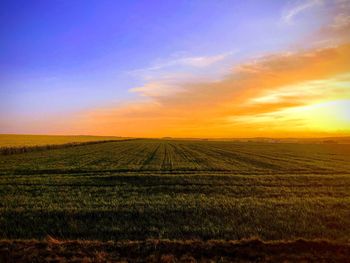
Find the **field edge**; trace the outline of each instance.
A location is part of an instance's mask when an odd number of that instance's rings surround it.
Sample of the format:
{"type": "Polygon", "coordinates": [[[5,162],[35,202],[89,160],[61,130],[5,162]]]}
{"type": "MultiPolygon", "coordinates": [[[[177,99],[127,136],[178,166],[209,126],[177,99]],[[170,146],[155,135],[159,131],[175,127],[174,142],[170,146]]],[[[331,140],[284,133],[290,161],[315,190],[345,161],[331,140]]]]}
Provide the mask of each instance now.
{"type": "Polygon", "coordinates": [[[225,262],[253,262],[257,261],[261,262],[282,261],[308,261],[349,262],[348,256],[350,255],[350,242],[346,242],[342,243],[329,240],[309,240],[303,239],[271,241],[263,241],[259,239],[235,240],[226,241],[222,240],[211,240],[207,241],[195,240],[158,240],[154,239],[139,241],[108,241],[104,242],[100,241],[84,240],[58,240],[48,236],[45,240],[0,240],[0,262],[45,262],[53,260],[59,262],[65,260],[79,262],[103,262],[107,261],[114,262],[119,261],[140,262],[191,262],[202,261],[206,262],[210,260],[225,262]]]}

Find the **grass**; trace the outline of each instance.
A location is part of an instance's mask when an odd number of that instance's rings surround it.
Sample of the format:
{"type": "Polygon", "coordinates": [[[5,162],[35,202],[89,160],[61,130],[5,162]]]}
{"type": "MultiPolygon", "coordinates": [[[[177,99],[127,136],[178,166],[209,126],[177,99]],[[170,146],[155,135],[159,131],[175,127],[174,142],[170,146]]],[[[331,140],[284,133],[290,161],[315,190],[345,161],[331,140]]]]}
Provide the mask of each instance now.
{"type": "Polygon", "coordinates": [[[79,136],[45,135],[27,135],[5,134],[0,134],[0,147],[14,147],[33,146],[54,145],[58,144],[77,143],[96,141],[102,141],[113,140],[126,139],[121,137],[109,136],[82,136],[84,135],[79,136]]]}
{"type": "Polygon", "coordinates": [[[0,156],[0,173],[18,174],[71,173],[131,172],[149,172],[162,173],[167,172],[176,173],[201,172],[216,172],[240,174],[279,174],[284,173],[291,174],[295,173],[330,174],[348,173],[350,169],[350,144],[301,144],[283,143],[279,144],[267,143],[250,143],[182,141],[148,140],[134,140],[132,141],[112,142],[108,143],[78,146],[73,148],[67,148],[12,155],[12,156],[0,156]]]}
{"type": "Polygon", "coordinates": [[[164,239],[199,239],[203,240],[216,239],[237,240],[256,237],[262,240],[326,239],[347,243],[350,238],[350,145],[332,144],[252,143],[205,141],[137,140],[78,146],[74,147],[0,156],[0,239],[41,239],[48,235],[62,239],[125,240],[164,239]]]}
{"type": "Polygon", "coordinates": [[[136,140],[132,138],[110,137],[86,136],[55,136],[25,135],[0,135],[0,155],[8,155],[31,152],[38,151],[49,150],[73,147],[87,145],[97,144],[109,142],[118,142],[132,140],[136,140]]]}
{"type": "Polygon", "coordinates": [[[2,238],[42,238],[49,234],[58,238],[114,240],[155,238],[188,239],[196,238],[205,239],[236,239],[259,237],[265,240],[292,239],[301,237],[310,239],[321,238],[346,241],[350,236],[350,181],[348,176],[338,175],[334,177],[310,175],[256,176],[250,177],[237,175],[227,176],[216,175],[164,176],[145,175],[91,176],[65,175],[61,176],[55,175],[54,179],[49,176],[33,177],[30,182],[21,176],[11,184],[4,177],[1,183],[1,220],[2,238]]]}
{"type": "Polygon", "coordinates": [[[163,263],[172,262],[348,262],[348,256],[350,252],[350,245],[333,242],[300,240],[293,241],[265,242],[256,239],[240,241],[209,241],[205,242],[197,240],[183,241],[156,240],[138,241],[109,242],[89,241],[62,241],[49,238],[45,241],[8,241],[4,240],[0,241],[0,262],[165,262],[163,263]]]}

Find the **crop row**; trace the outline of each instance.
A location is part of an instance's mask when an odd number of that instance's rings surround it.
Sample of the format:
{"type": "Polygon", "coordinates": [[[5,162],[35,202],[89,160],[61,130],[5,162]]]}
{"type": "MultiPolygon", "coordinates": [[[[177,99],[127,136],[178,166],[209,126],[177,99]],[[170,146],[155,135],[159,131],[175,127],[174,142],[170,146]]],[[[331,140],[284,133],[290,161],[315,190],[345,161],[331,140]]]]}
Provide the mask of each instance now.
{"type": "Polygon", "coordinates": [[[265,173],[318,173],[335,174],[350,171],[350,145],[300,144],[242,143],[226,142],[174,141],[152,140],[133,140],[118,142],[100,143],[89,145],[82,145],[71,148],[56,149],[5,156],[0,156],[0,173],[22,174],[88,172],[149,171],[157,172],[180,171],[217,171],[237,173],[265,173]]]}

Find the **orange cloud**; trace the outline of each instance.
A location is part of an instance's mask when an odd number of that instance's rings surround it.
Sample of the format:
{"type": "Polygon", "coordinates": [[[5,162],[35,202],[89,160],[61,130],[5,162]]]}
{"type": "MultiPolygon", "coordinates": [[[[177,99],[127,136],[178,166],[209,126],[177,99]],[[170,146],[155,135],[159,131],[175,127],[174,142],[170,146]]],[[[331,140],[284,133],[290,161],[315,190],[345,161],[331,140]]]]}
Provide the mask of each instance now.
{"type": "MultiPolygon", "coordinates": [[[[348,74],[350,69],[350,43],[321,49],[269,55],[251,62],[237,66],[222,80],[209,82],[183,83],[171,88],[177,92],[169,92],[168,86],[162,87],[162,83],[148,83],[149,90],[141,89],[144,99],[113,108],[99,109],[84,113],[77,125],[94,134],[114,134],[123,136],[152,137],[166,136],[187,137],[235,137],[258,136],[310,136],[334,134],[350,134],[350,124],[347,128],[345,123],[340,122],[332,129],[327,129],[321,125],[310,125],[311,117],[303,117],[303,114],[295,110],[303,107],[334,100],[350,100],[350,78],[348,74]]],[[[319,108],[315,107],[311,109],[315,117],[319,108]]]]}

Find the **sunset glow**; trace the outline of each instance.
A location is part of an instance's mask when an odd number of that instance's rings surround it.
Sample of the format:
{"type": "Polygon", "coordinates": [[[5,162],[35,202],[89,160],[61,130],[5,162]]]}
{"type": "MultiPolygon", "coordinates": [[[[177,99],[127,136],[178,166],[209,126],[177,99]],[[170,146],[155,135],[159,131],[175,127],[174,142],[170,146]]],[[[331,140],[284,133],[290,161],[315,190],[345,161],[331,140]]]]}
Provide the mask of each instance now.
{"type": "MultiPolygon", "coordinates": [[[[0,68],[0,133],[112,135],[143,137],[260,137],[303,137],[350,136],[350,35],[344,32],[350,32],[350,1],[333,0],[305,1],[250,1],[244,4],[239,1],[176,1],[168,7],[161,2],[151,4],[147,1],[95,3],[100,6],[90,6],[76,1],[68,6],[46,2],[31,6],[32,11],[17,21],[0,15],[1,24],[12,23],[12,32],[2,25],[1,30],[4,41],[0,45],[0,56],[3,62],[0,68]],[[71,23],[63,26],[62,21],[74,15],[80,16],[71,23]],[[47,13],[40,16],[42,9],[47,13]],[[82,12],[74,13],[82,7],[82,12]]],[[[8,9],[21,11],[8,3],[8,9]]]]}

